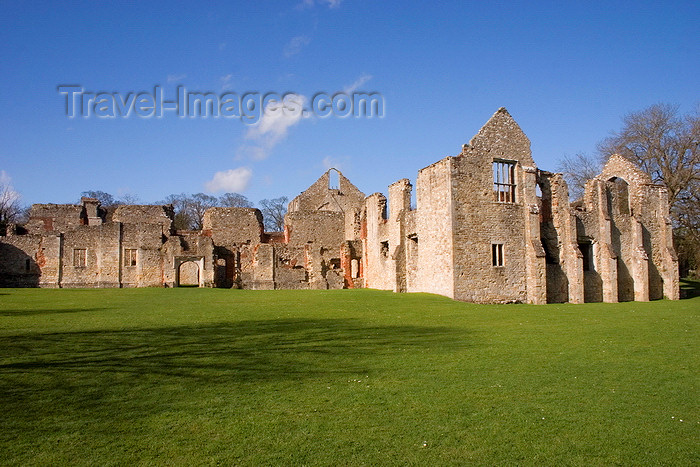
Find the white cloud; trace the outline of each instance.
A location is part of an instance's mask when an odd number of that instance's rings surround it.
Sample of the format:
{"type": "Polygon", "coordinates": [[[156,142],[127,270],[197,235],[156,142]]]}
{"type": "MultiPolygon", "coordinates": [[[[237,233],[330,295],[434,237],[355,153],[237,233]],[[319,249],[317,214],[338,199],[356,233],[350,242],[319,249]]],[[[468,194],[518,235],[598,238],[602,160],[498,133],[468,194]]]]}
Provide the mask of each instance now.
{"type": "Polygon", "coordinates": [[[216,172],[211,180],[205,183],[206,190],[210,192],[242,192],[246,190],[248,186],[253,173],[251,169],[247,167],[239,167],[239,168],[216,172]]]}
{"type": "Polygon", "coordinates": [[[185,74],[170,74],[168,75],[167,76],[167,82],[170,83],[174,82],[178,82],[186,78],[188,76],[185,74]]]}
{"type": "Polygon", "coordinates": [[[367,82],[372,79],[372,75],[367,74],[363,74],[354,82],[350,85],[344,88],[344,93],[349,95],[350,94],[351,94],[367,82]]]}
{"type": "Polygon", "coordinates": [[[314,7],[316,4],[321,5],[326,5],[332,9],[338,8],[341,4],[343,0],[304,0],[296,7],[300,9],[310,8],[314,7]]]}
{"type": "Polygon", "coordinates": [[[284,56],[288,58],[297,54],[301,52],[302,48],[309,44],[312,40],[307,36],[295,36],[285,45],[284,50],[284,56]]]}
{"type": "Polygon", "coordinates": [[[11,178],[4,170],[0,170],[0,185],[4,186],[9,185],[11,185],[11,178]]]}
{"type": "Polygon", "coordinates": [[[322,3],[324,3],[330,8],[337,8],[341,5],[342,1],[343,0],[322,0],[322,3]]]}
{"type": "Polygon", "coordinates": [[[222,90],[232,89],[232,83],[231,83],[233,76],[233,74],[227,74],[227,75],[220,77],[221,86],[222,90]]]}
{"type": "Polygon", "coordinates": [[[247,157],[257,160],[265,159],[272,150],[276,146],[286,137],[291,127],[297,124],[304,116],[303,109],[307,101],[306,97],[298,94],[294,95],[290,94],[285,97],[285,109],[280,102],[268,102],[258,123],[248,129],[244,139],[251,142],[242,146],[239,150],[239,157],[247,157]]]}

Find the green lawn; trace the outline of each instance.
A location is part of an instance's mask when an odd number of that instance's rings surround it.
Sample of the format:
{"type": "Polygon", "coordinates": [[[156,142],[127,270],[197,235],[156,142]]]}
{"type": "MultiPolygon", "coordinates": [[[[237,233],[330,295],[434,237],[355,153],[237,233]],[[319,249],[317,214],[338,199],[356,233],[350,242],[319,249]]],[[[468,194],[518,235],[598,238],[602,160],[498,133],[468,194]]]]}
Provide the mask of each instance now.
{"type": "Polygon", "coordinates": [[[312,291],[251,291],[189,288],[181,289],[68,290],[0,289],[0,464],[51,465],[210,464],[233,465],[615,465],[698,465],[700,437],[698,330],[700,296],[675,302],[569,305],[471,305],[428,294],[397,294],[368,290],[312,291]]]}

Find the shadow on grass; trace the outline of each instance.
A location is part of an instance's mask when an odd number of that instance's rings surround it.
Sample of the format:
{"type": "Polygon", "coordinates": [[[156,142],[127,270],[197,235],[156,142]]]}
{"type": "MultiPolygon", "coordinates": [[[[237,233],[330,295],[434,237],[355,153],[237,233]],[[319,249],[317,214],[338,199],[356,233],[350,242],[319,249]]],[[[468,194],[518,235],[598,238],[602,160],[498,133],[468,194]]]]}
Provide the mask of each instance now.
{"type": "Polygon", "coordinates": [[[6,316],[10,317],[15,316],[24,316],[43,315],[54,314],[73,313],[95,311],[100,311],[107,308],[94,307],[92,308],[78,308],[56,309],[33,309],[29,310],[27,309],[6,309],[0,310],[0,316],[6,316]]]}
{"type": "MultiPolygon", "coordinates": [[[[30,334],[0,338],[0,397],[6,410],[21,418],[60,411],[93,410],[98,406],[100,411],[137,414],[146,402],[140,396],[168,387],[187,392],[220,386],[225,391],[233,390],[238,384],[301,381],[311,378],[335,379],[358,374],[378,374],[409,352],[427,349],[437,352],[471,344],[465,331],[442,327],[398,326],[372,326],[353,319],[287,319],[250,321],[209,325],[89,332],[30,334]]],[[[152,402],[147,411],[168,410],[152,402]]]]}
{"type": "Polygon", "coordinates": [[[680,279],[680,284],[681,298],[694,298],[700,296],[700,281],[688,279],[680,279]]]}
{"type": "Polygon", "coordinates": [[[261,380],[304,376],[333,371],[356,372],[355,366],[366,357],[418,347],[444,347],[462,344],[463,331],[458,332],[443,327],[393,326],[365,326],[355,320],[341,319],[316,320],[287,319],[251,321],[215,325],[86,332],[37,334],[0,338],[0,351],[14,361],[0,364],[0,372],[29,370],[50,373],[67,371],[133,374],[139,377],[163,375],[197,379],[208,382],[231,380],[261,380]],[[343,362],[344,368],[335,368],[335,362],[343,362]]]}

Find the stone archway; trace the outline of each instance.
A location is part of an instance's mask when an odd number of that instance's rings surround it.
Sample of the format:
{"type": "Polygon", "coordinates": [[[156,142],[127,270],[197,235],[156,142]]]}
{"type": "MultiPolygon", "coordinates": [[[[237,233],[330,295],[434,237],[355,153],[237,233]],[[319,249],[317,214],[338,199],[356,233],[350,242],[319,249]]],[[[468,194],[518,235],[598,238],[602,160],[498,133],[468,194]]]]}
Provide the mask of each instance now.
{"type": "Polygon", "coordinates": [[[204,256],[184,256],[175,258],[175,287],[179,287],[183,286],[190,287],[203,287],[203,280],[204,256]]]}

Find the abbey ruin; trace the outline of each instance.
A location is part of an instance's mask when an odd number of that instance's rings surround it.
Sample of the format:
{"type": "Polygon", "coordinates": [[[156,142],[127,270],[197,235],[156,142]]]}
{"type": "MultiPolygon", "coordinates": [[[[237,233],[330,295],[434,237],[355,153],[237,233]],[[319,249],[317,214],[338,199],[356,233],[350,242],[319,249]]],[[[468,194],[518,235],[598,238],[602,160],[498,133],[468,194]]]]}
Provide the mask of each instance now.
{"type": "Polygon", "coordinates": [[[444,158],[417,172],[415,209],[411,207],[412,185],[406,178],[388,186],[388,198],[379,192],[366,196],[338,171],[338,186],[329,184],[332,170],[322,175],[313,185],[290,202],[283,232],[264,232],[261,211],[248,208],[211,208],[205,213],[202,231],[180,231],[173,228],[173,206],[126,205],[104,210],[95,199],[83,198],[80,205],[33,204],[29,222],[0,238],[0,287],[174,287],[182,285],[255,289],[332,289],[365,287],[403,292],[430,292],[465,301],[487,303],[615,302],[679,297],[678,261],[674,253],[666,188],[652,183],[650,177],[621,156],[612,156],[600,175],[587,182],[584,199],[572,204],[562,175],[539,170],[532,157],[528,138],[504,108],[500,108],[458,155],[444,158]]]}

